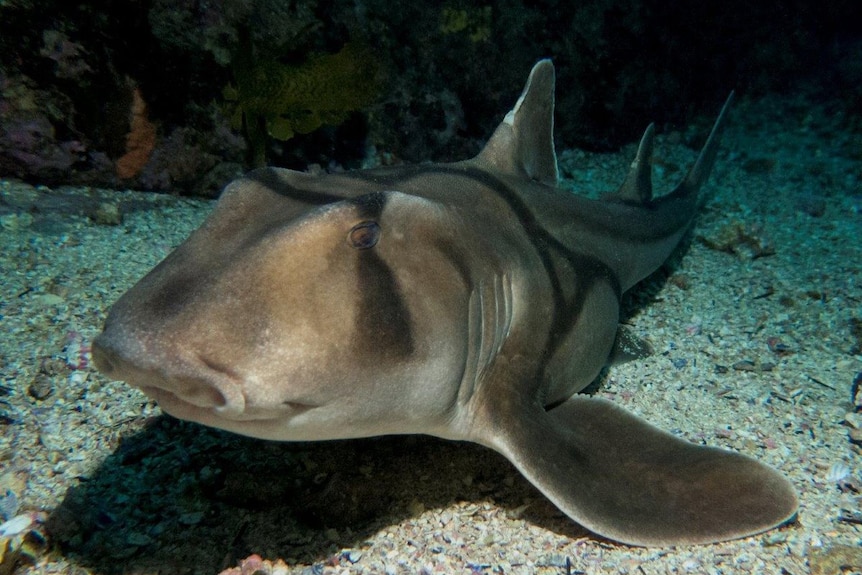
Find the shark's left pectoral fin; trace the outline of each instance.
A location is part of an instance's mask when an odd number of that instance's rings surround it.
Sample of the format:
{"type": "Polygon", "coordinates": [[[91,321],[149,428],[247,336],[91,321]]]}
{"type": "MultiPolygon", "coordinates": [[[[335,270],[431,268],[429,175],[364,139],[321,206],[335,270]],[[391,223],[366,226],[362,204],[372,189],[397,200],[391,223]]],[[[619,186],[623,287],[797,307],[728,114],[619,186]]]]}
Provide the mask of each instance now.
{"type": "Polygon", "coordinates": [[[604,399],[576,396],[547,412],[536,406],[513,423],[497,448],[513,461],[523,474],[572,519],[598,534],[627,544],[649,546],[709,543],[752,535],[788,521],[795,515],[798,503],[791,484],[773,469],[748,457],[729,451],[692,444],[660,430],[604,399]]]}

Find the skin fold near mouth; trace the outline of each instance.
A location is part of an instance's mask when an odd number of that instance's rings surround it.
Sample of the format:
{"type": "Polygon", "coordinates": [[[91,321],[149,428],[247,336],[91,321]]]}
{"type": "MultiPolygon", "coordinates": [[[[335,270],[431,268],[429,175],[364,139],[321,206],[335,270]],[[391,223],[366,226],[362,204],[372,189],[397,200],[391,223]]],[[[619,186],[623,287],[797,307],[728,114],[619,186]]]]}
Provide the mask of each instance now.
{"type": "Polygon", "coordinates": [[[248,406],[241,412],[220,409],[216,406],[212,407],[204,407],[196,405],[163,388],[151,386],[141,386],[140,389],[150,398],[155,401],[170,415],[183,419],[189,419],[200,422],[204,420],[220,419],[240,422],[282,419],[306,412],[318,406],[314,404],[290,401],[283,402],[279,408],[256,408],[248,406]]]}

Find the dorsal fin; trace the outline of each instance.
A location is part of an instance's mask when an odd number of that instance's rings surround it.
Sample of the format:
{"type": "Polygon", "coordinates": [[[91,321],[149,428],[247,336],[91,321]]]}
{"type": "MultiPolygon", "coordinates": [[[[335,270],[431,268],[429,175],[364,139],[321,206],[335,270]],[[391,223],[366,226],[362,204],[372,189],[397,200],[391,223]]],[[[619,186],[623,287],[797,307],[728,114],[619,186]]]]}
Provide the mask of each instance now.
{"type": "MultiPolygon", "coordinates": [[[[653,197],[651,177],[654,140],[654,124],[649,124],[642,138],[635,158],[623,183],[616,194],[616,198],[622,201],[645,205],[650,203],[653,197]]],[[[696,193],[705,182],[708,177],[714,163],[718,149],[720,140],[726,121],[727,112],[734,96],[732,91],[724,104],[708,138],[696,162],[691,168],[685,178],[670,195],[683,196],[696,193]]]]}
{"type": "Polygon", "coordinates": [[[476,159],[499,171],[524,177],[550,185],[556,185],[558,180],[558,171],[553,139],[553,126],[555,75],[554,67],[550,59],[542,59],[534,66],[524,89],[513,109],[507,114],[476,159]]]}
{"type": "Polygon", "coordinates": [[[652,199],[652,184],[651,177],[654,136],[654,124],[649,124],[640,142],[637,153],[624,182],[618,191],[618,196],[622,201],[646,204],[652,199]]]}

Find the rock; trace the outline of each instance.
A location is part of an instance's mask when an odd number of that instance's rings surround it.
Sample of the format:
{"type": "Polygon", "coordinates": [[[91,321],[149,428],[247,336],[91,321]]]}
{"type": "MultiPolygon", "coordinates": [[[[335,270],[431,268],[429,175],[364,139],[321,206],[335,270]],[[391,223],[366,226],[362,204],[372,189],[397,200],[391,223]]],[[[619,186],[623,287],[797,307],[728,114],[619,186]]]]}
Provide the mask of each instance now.
{"type": "Polygon", "coordinates": [[[840,573],[862,569],[862,548],[848,545],[836,545],[831,547],[826,547],[812,552],[809,557],[809,562],[811,575],[837,575],[840,573]]]}
{"type": "Polygon", "coordinates": [[[732,253],[742,260],[746,261],[774,254],[775,250],[774,244],[766,235],[761,225],[754,223],[734,220],[720,228],[697,237],[701,242],[710,249],[732,253]]]}
{"type": "Polygon", "coordinates": [[[53,382],[49,376],[39,372],[34,378],[29,387],[28,392],[30,396],[38,400],[44,400],[52,394],[54,389],[53,382]]]}
{"type": "Polygon", "coordinates": [[[100,203],[91,216],[91,219],[96,223],[100,225],[111,225],[109,226],[119,225],[122,221],[122,214],[119,207],[116,203],[106,202],[100,203]]]}
{"type": "Polygon", "coordinates": [[[854,407],[854,411],[858,412],[862,412],[862,372],[856,373],[856,375],[851,386],[851,398],[854,407]]]}

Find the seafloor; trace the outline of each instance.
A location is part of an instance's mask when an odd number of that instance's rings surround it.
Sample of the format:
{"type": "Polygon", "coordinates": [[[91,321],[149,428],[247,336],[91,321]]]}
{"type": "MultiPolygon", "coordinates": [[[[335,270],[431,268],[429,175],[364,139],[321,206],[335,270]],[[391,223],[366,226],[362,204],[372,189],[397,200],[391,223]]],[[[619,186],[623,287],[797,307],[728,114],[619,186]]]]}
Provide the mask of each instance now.
{"type": "MultiPolygon", "coordinates": [[[[10,181],[0,183],[2,374],[0,393],[0,511],[4,520],[38,511],[14,573],[216,574],[254,553],[275,563],[281,573],[427,573],[830,574],[862,572],[862,457],[850,434],[861,437],[862,415],[854,415],[853,382],[862,369],[862,134],[852,132],[835,111],[801,96],[737,102],[707,191],[711,196],[684,248],[627,300],[626,324],[655,347],[652,356],[609,369],[595,391],[683,438],[744,452],[778,468],[793,482],[802,500],[797,520],[789,526],[735,542],[682,548],[633,548],[596,538],[568,520],[498,455],[476,446],[422,437],[397,437],[337,442],[282,444],[247,439],[171,419],[139,392],[99,375],[88,363],[87,342],[98,332],[109,305],[198,225],[211,207],[211,202],[128,192],[38,187],[10,181]]],[[[560,158],[567,185],[590,195],[613,190],[621,182],[634,148],[612,156],[565,151],[560,158]]],[[[656,190],[667,190],[691,163],[712,119],[659,137],[656,158],[656,190]]],[[[0,572],[6,574],[21,536],[0,541],[0,572]]]]}

